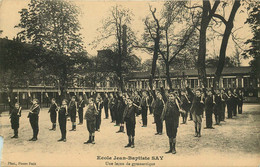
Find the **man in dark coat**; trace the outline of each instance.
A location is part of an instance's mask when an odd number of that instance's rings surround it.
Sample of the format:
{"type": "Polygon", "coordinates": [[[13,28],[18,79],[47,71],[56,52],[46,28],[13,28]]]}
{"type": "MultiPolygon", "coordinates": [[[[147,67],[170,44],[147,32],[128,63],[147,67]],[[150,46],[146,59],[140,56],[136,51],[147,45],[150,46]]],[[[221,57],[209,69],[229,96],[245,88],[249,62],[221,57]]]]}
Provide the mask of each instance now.
{"type": "Polygon", "coordinates": [[[10,111],[9,113],[11,122],[11,126],[14,131],[14,136],[10,137],[13,138],[18,138],[19,120],[20,116],[21,118],[21,114],[22,106],[21,108],[18,102],[16,102],[14,106],[11,103],[11,101],[9,97],[8,98],[9,105],[10,107],[10,111]]]}

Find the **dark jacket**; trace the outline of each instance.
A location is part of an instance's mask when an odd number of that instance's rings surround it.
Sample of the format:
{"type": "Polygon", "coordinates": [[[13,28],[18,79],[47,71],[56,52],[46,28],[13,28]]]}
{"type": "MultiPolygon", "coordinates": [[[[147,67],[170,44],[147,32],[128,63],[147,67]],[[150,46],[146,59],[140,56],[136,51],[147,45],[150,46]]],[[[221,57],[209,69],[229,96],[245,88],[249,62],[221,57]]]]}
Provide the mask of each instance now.
{"type": "Polygon", "coordinates": [[[40,111],[40,106],[37,104],[33,104],[30,109],[30,111],[33,113],[29,113],[28,117],[34,117],[39,115],[40,111]]]}
{"type": "Polygon", "coordinates": [[[70,101],[68,108],[68,111],[70,115],[76,115],[77,107],[77,102],[75,101],[76,102],[70,101]]]}
{"type": "Polygon", "coordinates": [[[164,104],[163,100],[158,98],[157,97],[153,103],[154,116],[155,115],[157,115],[161,116],[162,112],[163,112],[164,104]]]}
{"type": "Polygon", "coordinates": [[[87,109],[85,113],[85,119],[88,121],[95,121],[96,120],[96,116],[99,114],[95,106],[95,103],[94,105],[90,105],[90,103],[87,107],[87,109]]]}
{"type": "Polygon", "coordinates": [[[51,105],[48,112],[51,114],[56,114],[57,108],[58,107],[56,103],[52,104],[51,105]]]}
{"type": "Polygon", "coordinates": [[[15,108],[9,101],[10,111],[9,113],[10,115],[11,120],[13,118],[17,118],[21,117],[21,113],[22,107],[19,106],[18,110],[17,108],[15,108]]]}
{"type": "Polygon", "coordinates": [[[127,105],[125,108],[123,116],[123,120],[126,122],[135,124],[136,123],[136,119],[135,114],[139,114],[139,111],[137,107],[133,105],[131,106],[127,105]]]}
{"type": "Polygon", "coordinates": [[[191,109],[191,113],[195,112],[196,115],[202,115],[203,113],[204,108],[204,104],[202,103],[201,102],[201,97],[194,96],[192,103],[191,109]]]}
{"type": "Polygon", "coordinates": [[[78,108],[79,110],[83,110],[83,109],[85,106],[85,101],[83,100],[80,101],[76,104],[78,104],[78,108]]]}
{"type": "Polygon", "coordinates": [[[181,95],[180,99],[181,101],[181,108],[186,111],[189,111],[190,107],[190,104],[188,100],[190,100],[186,98],[189,98],[184,95],[181,95]]]}
{"type": "Polygon", "coordinates": [[[205,101],[205,110],[208,111],[209,111],[209,110],[213,112],[213,106],[214,108],[213,99],[213,95],[211,96],[207,95],[209,96],[206,96],[205,101]]]}
{"type": "Polygon", "coordinates": [[[179,121],[179,119],[180,113],[176,103],[177,98],[175,101],[172,101],[168,100],[165,105],[164,108],[162,115],[162,120],[163,118],[166,122],[173,123],[174,125],[174,127],[178,127],[179,121]]]}

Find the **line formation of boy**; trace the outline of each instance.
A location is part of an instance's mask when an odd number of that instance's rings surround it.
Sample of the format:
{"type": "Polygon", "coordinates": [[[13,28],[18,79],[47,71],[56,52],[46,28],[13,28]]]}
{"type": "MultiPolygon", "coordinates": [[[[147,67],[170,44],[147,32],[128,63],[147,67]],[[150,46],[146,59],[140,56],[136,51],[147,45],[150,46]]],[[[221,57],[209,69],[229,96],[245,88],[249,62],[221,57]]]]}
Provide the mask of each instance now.
{"type": "MultiPolygon", "coordinates": [[[[70,97],[68,92],[67,97],[61,100],[61,92],[58,93],[58,97],[50,99],[48,93],[44,94],[51,102],[49,110],[52,126],[51,131],[55,131],[56,127],[57,115],[61,134],[61,138],[57,142],[66,142],[67,121],[70,120],[72,125],[71,131],[76,131],[76,117],[78,112],[79,125],[83,125],[83,117],[86,121],[86,124],[89,135],[89,139],[84,144],[95,143],[95,132],[100,131],[101,121],[101,112],[104,107],[105,119],[109,119],[109,114],[111,118],[111,123],[115,123],[115,126],[119,126],[119,130],[115,133],[124,133],[124,126],[125,124],[128,138],[128,143],[125,147],[135,148],[134,142],[135,134],[136,119],[140,114],[142,118],[142,127],[147,127],[147,119],[148,109],[154,117],[154,123],[156,126],[156,131],[155,135],[162,135],[163,131],[163,121],[165,121],[166,129],[166,133],[169,139],[169,149],[166,153],[176,154],[176,141],[177,131],[179,124],[179,117],[181,114],[182,120],[182,124],[187,124],[188,114],[191,122],[193,119],[195,131],[195,137],[201,137],[202,118],[205,110],[206,122],[206,127],[203,129],[214,129],[212,117],[214,113],[215,119],[215,125],[220,125],[220,121],[225,121],[226,107],[227,109],[227,120],[238,114],[242,114],[243,96],[243,91],[235,89],[231,90],[198,88],[193,91],[188,87],[185,89],[170,91],[165,91],[162,86],[160,90],[140,91],[128,91],[124,93],[120,92],[106,93],[101,94],[92,92],[90,96],[83,89],[82,96],[75,92],[75,96],[70,97]]],[[[29,141],[38,141],[40,107],[38,99],[33,98],[28,116],[33,132],[33,136],[29,141]]],[[[18,138],[19,120],[21,116],[22,108],[18,102],[12,103],[10,97],[8,97],[10,108],[10,113],[11,126],[14,132],[13,138],[18,138]]],[[[30,93],[27,94],[31,97],[30,93]]]]}

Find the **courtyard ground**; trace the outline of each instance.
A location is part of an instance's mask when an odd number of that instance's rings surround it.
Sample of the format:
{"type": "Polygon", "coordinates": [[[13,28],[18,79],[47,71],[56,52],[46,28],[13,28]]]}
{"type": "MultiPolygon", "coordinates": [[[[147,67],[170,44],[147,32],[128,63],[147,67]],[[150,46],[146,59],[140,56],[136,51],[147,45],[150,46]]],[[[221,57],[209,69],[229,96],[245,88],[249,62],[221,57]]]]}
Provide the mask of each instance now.
{"type": "MultiPolygon", "coordinates": [[[[32,132],[27,115],[29,110],[23,110],[21,120],[20,118],[19,139],[13,139],[9,138],[13,135],[10,125],[10,121],[8,116],[8,112],[4,112],[0,118],[0,132],[4,145],[2,150],[1,165],[4,166],[113,166],[203,166],[260,166],[260,104],[245,104],[243,108],[244,112],[233,119],[229,119],[221,123],[221,126],[215,126],[214,130],[202,129],[202,138],[193,138],[194,132],[193,122],[188,121],[186,125],[180,124],[177,137],[177,155],[163,153],[168,150],[168,139],[164,128],[164,132],[162,136],[155,135],[155,124],[152,124],[153,120],[153,115],[148,115],[148,127],[144,128],[141,127],[141,116],[137,117],[135,144],[135,148],[124,148],[128,141],[126,133],[115,133],[119,128],[110,123],[111,119],[104,119],[104,112],[102,116],[101,131],[96,133],[96,144],[83,144],[88,138],[88,132],[86,128],[86,121],[83,125],[77,126],[77,131],[67,131],[67,142],[56,142],[60,137],[59,126],[56,131],[48,131],[51,126],[49,115],[46,108],[41,110],[39,122],[40,126],[38,141],[34,142],[27,141],[32,137],[32,132]],[[103,157],[98,160],[98,156],[103,157]],[[115,155],[118,159],[114,160],[115,155]]],[[[67,122],[67,130],[71,129],[71,123],[67,122]]],[[[203,120],[203,128],[205,125],[205,117],[203,120]]]]}

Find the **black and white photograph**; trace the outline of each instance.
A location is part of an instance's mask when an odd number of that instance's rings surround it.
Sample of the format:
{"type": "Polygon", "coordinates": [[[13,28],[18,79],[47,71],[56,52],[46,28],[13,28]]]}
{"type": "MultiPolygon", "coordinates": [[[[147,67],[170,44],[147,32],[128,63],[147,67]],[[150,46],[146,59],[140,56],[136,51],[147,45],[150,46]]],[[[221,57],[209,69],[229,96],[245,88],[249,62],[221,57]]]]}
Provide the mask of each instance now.
{"type": "Polygon", "coordinates": [[[128,167],[256,167],[260,165],[260,1],[256,0],[88,0],[0,0],[0,167],[107,167],[111,166],[128,167]]]}

